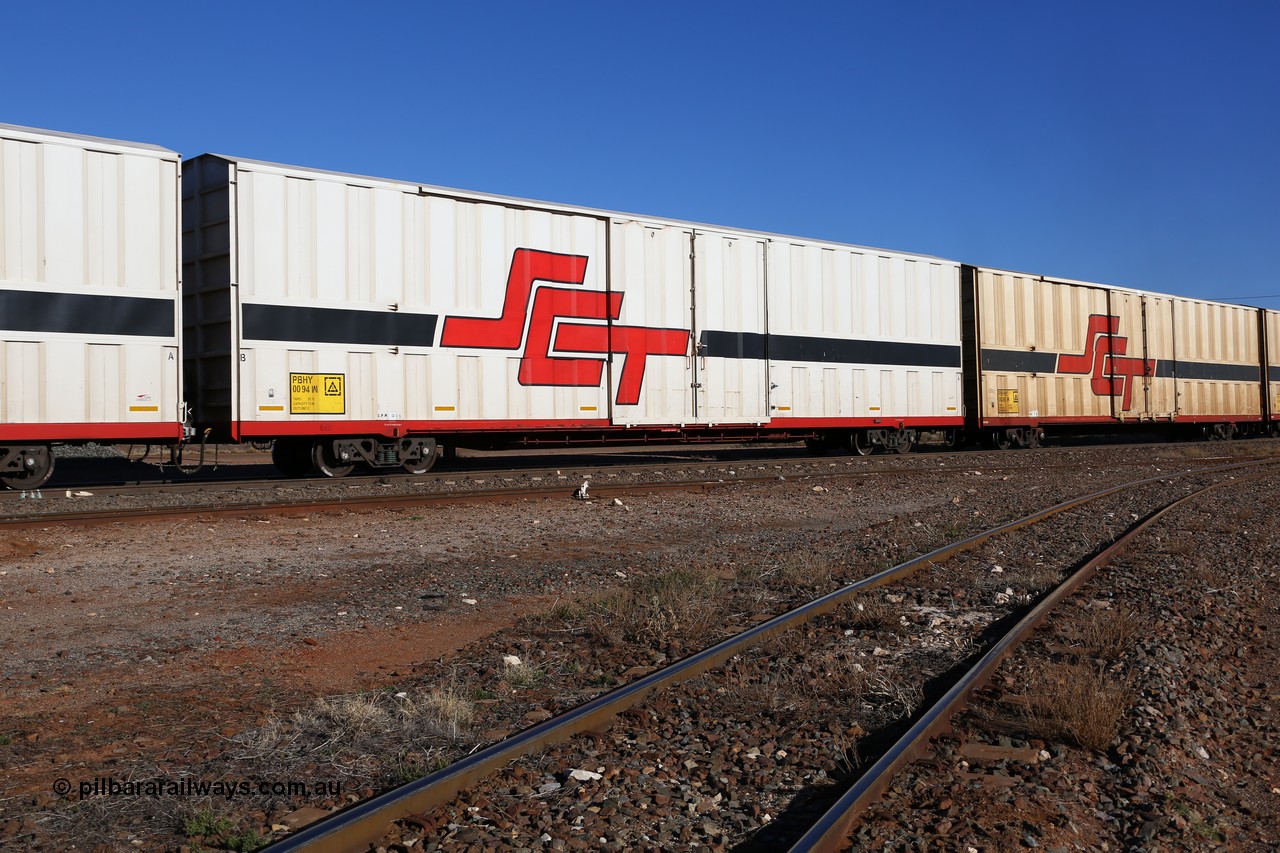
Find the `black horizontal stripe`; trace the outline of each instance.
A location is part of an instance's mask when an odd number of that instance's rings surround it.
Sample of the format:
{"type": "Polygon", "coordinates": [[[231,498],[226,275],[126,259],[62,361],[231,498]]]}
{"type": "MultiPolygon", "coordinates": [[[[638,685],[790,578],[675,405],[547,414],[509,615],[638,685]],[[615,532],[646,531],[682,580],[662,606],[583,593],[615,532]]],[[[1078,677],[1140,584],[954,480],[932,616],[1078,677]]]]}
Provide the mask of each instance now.
{"type": "Polygon", "coordinates": [[[981,350],[981,367],[982,371],[1003,372],[1055,373],[1057,364],[1058,354],[1053,352],[1040,352],[1018,351],[987,349],[981,350]]]}
{"type": "Polygon", "coordinates": [[[704,330],[700,336],[699,355],[711,357],[752,359],[766,359],[766,335],[762,333],[716,331],[704,330]]]}
{"type": "Polygon", "coordinates": [[[959,368],[961,363],[961,350],[959,346],[835,338],[825,338],[707,330],[700,334],[700,355],[710,357],[762,359],[781,361],[857,364],[877,364],[959,368]]]}
{"type": "Polygon", "coordinates": [[[0,329],[25,332],[171,337],[175,335],[175,300],[171,298],[155,298],[74,294],[33,291],[0,290],[0,329]]]}
{"type": "Polygon", "coordinates": [[[1280,382],[1280,366],[1268,366],[1268,378],[1270,382],[1280,382]]]}
{"type": "Polygon", "coordinates": [[[1260,382],[1260,365],[1227,364],[1170,360],[1159,360],[1156,365],[1154,375],[1159,378],[1169,378],[1173,377],[1186,380],[1206,380],[1248,382],[1260,382]]]}
{"type": "Polygon", "coordinates": [[[432,314],[404,314],[391,312],[254,304],[244,304],[242,337],[251,340],[291,341],[319,343],[427,347],[434,346],[437,316],[432,314]]]}

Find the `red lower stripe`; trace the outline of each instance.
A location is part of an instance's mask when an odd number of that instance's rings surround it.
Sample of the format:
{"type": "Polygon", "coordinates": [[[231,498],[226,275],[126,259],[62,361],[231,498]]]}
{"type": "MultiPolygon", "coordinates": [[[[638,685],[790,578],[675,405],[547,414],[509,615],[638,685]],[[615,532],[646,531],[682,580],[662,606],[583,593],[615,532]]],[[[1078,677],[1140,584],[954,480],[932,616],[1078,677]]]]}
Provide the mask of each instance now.
{"type": "Polygon", "coordinates": [[[125,442],[139,443],[146,442],[175,442],[182,438],[182,425],[175,422],[127,423],[55,423],[33,424],[0,424],[0,442],[96,441],[125,442]]]}

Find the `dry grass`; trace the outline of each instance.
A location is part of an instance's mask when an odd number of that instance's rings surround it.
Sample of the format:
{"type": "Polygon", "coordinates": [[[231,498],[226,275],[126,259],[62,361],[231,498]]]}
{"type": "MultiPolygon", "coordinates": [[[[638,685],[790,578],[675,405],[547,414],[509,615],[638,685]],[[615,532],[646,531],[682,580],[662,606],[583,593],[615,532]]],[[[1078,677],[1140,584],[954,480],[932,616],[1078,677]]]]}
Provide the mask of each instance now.
{"type": "Polygon", "coordinates": [[[766,714],[773,714],[784,711],[789,715],[823,714],[833,705],[850,706],[860,702],[866,689],[868,675],[851,650],[844,649],[797,655],[797,650],[810,651],[810,641],[796,636],[801,632],[791,631],[767,640],[758,647],[759,660],[744,660],[728,672],[727,680],[734,695],[748,708],[766,714]]]}
{"type": "Polygon", "coordinates": [[[867,703],[887,722],[911,716],[923,701],[923,691],[919,681],[905,680],[882,673],[876,673],[868,678],[865,696],[867,703]]]}
{"type": "Polygon", "coordinates": [[[988,598],[1000,603],[1025,604],[1036,598],[1040,593],[1057,585],[1062,579],[1061,569],[1040,564],[1028,566],[1004,566],[1002,572],[992,572],[988,570],[978,576],[975,587],[988,598]]]}
{"type": "Polygon", "coordinates": [[[380,756],[401,756],[408,750],[428,755],[439,751],[444,743],[457,743],[471,738],[476,707],[458,685],[450,684],[410,693],[354,695],[321,699],[311,708],[285,718],[273,717],[263,727],[239,736],[240,758],[266,759],[279,766],[305,761],[324,762],[340,772],[352,774],[391,770],[380,756]]]}
{"type": "Polygon", "coordinates": [[[836,612],[836,621],[841,628],[859,631],[882,631],[900,633],[906,629],[901,620],[903,610],[900,606],[891,605],[880,598],[868,595],[841,605],[836,612]]]}
{"type": "Polygon", "coordinates": [[[845,571],[844,565],[839,561],[829,556],[821,554],[799,554],[786,556],[777,565],[776,580],[785,590],[802,590],[823,593],[831,591],[843,585],[842,576],[845,571]]]}
{"type": "Polygon", "coordinates": [[[1134,609],[1120,610],[1093,610],[1078,620],[1077,637],[1083,655],[1110,660],[1117,660],[1123,657],[1132,647],[1137,637],[1144,633],[1147,627],[1145,622],[1134,609]]]}
{"type": "Polygon", "coordinates": [[[628,588],[608,594],[591,602],[584,620],[589,634],[596,640],[609,645],[640,643],[656,647],[665,646],[675,639],[687,644],[699,644],[712,637],[727,616],[726,602],[721,594],[724,583],[717,575],[696,569],[678,568],[647,579],[636,580],[628,588]]]}
{"type": "Polygon", "coordinates": [[[1072,743],[1083,748],[1096,751],[1104,750],[1117,736],[1121,718],[1129,705],[1130,695],[1126,686],[1108,680],[1095,669],[1080,664],[1049,664],[1033,678],[1028,688],[1023,709],[1024,724],[1029,732],[1046,739],[1072,743]]]}

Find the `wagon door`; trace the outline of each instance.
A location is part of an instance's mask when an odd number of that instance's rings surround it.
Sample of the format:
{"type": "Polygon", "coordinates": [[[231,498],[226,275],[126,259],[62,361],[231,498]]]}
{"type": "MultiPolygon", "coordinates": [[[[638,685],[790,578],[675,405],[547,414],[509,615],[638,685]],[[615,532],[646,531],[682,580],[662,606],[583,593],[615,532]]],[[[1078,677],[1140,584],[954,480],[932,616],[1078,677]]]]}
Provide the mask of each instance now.
{"type": "Polygon", "coordinates": [[[765,273],[765,241],[738,235],[697,232],[694,238],[693,256],[694,337],[698,344],[694,368],[696,421],[705,424],[765,423],[769,418],[768,379],[766,356],[765,273]]]}
{"type": "Polygon", "coordinates": [[[1109,388],[1113,417],[1123,421],[1144,418],[1149,415],[1150,363],[1144,356],[1147,347],[1145,306],[1142,294],[1113,290],[1108,293],[1110,318],[1106,336],[1107,352],[1102,372],[1105,380],[1109,380],[1109,388]]]}
{"type": "Polygon", "coordinates": [[[632,221],[614,221],[610,227],[610,291],[620,301],[619,312],[610,327],[610,360],[609,369],[614,423],[624,425],[686,425],[694,422],[694,367],[690,332],[693,307],[692,230],[678,227],[653,225],[632,221]]]}
{"type": "Polygon", "coordinates": [[[1146,360],[1146,371],[1143,380],[1147,415],[1160,420],[1173,419],[1177,412],[1177,379],[1172,368],[1175,354],[1174,349],[1173,301],[1166,297],[1143,295],[1144,348],[1143,355],[1146,360]]]}

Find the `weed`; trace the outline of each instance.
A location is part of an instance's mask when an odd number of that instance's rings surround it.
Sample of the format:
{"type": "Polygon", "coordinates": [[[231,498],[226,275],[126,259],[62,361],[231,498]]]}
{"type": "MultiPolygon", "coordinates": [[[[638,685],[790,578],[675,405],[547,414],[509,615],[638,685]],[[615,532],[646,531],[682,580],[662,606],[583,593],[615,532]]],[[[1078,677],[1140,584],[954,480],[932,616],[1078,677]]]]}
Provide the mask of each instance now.
{"type": "Polygon", "coordinates": [[[844,628],[863,631],[885,631],[899,633],[903,627],[899,618],[901,610],[876,597],[868,596],[842,605],[837,612],[838,624],[844,628]]]}
{"type": "Polygon", "coordinates": [[[503,678],[512,687],[525,689],[535,687],[545,679],[546,673],[540,668],[524,663],[507,666],[503,678]]]}
{"type": "Polygon", "coordinates": [[[12,744],[13,742],[12,736],[8,734],[0,734],[0,746],[7,746],[12,744]]]}
{"type": "Polygon", "coordinates": [[[392,695],[382,693],[321,699],[309,710],[296,712],[291,718],[273,718],[258,730],[239,737],[243,758],[264,758],[277,763],[295,761],[325,759],[345,773],[353,774],[375,770],[380,765],[377,756],[388,754],[390,744],[424,751],[437,748],[440,737],[453,743],[470,737],[476,707],[469,696],[475,692],[451,683],[418,692],[392,695]]]}
{"type": "Polygon", "coordinates": [[[1088,750],[1103,750],[1118,734],[1120,719],[1128,703],[1128,690],[1122,685],[1106,681],[1098,671],[1086,666],[1075,664],[1049,664],[1031,680],[1023,711],[1027,728],[1043,738],[1073,743],[1088,750]]]}
{"type": "Polygon", "coordinates": [[[234,824],[227,818],[216,815],[211,808],[205,807],[182,818],[182,833],[188,837],[217,836],[230,831],[234,824]]]}
{"type": "Polygon", "coordinates": [[[238,853],[250,853],[265,845],[266,839],[261,836],[256,829],[251,828],[242,833],[228,836],[225,843],[227,848],[238,853]]]}
{"type": "Polygon", "coordinates": [[[635,582],[627,589],[607,594],[591,603],[586,622],[589,633],[596,640],[607,645],[641,643],[653,646],[666,645],[674,641],[697,644],[711,637],[725,617],[721,580],[711,573],[687,568],[678,568],[635,582]]]}
{"type": "Polygon", "coordinates": [[[476,688],[472,694],[472,698],[478,701],[483,700],[493,700],[498,698],[498,694],[494,691],[484,688],[476,688]]]}
{"type": "Polygon", "coordinates": [[[787,555],[778,566],[777,580],[787,589],[812,590],[823,592],[830,591],[840,585],[839,579],[844,568],[840,562],[828,556],[820,554],[787,555]]]}
{"type": "Polygon", "coordinates": [[[866,682],[865,698],[878,712],[889,720],[895,720],[911,716],[923,699],[923,693],[919,682],[895,681],[882,674],[872,674],[867,677],[866,682]]]}
{"type": "Polygon", "coordinates": [[[1091,612],[1080,621],[1079,640],[1084,654],[1109,660],[1116,660],[1124,656],[1132,646],[1137,636],[1144,632],[1145,624],[1136,611],[1130,609],[1115,611],[1107,610],[1103,611],[1095,610],[1091,612]]]}

